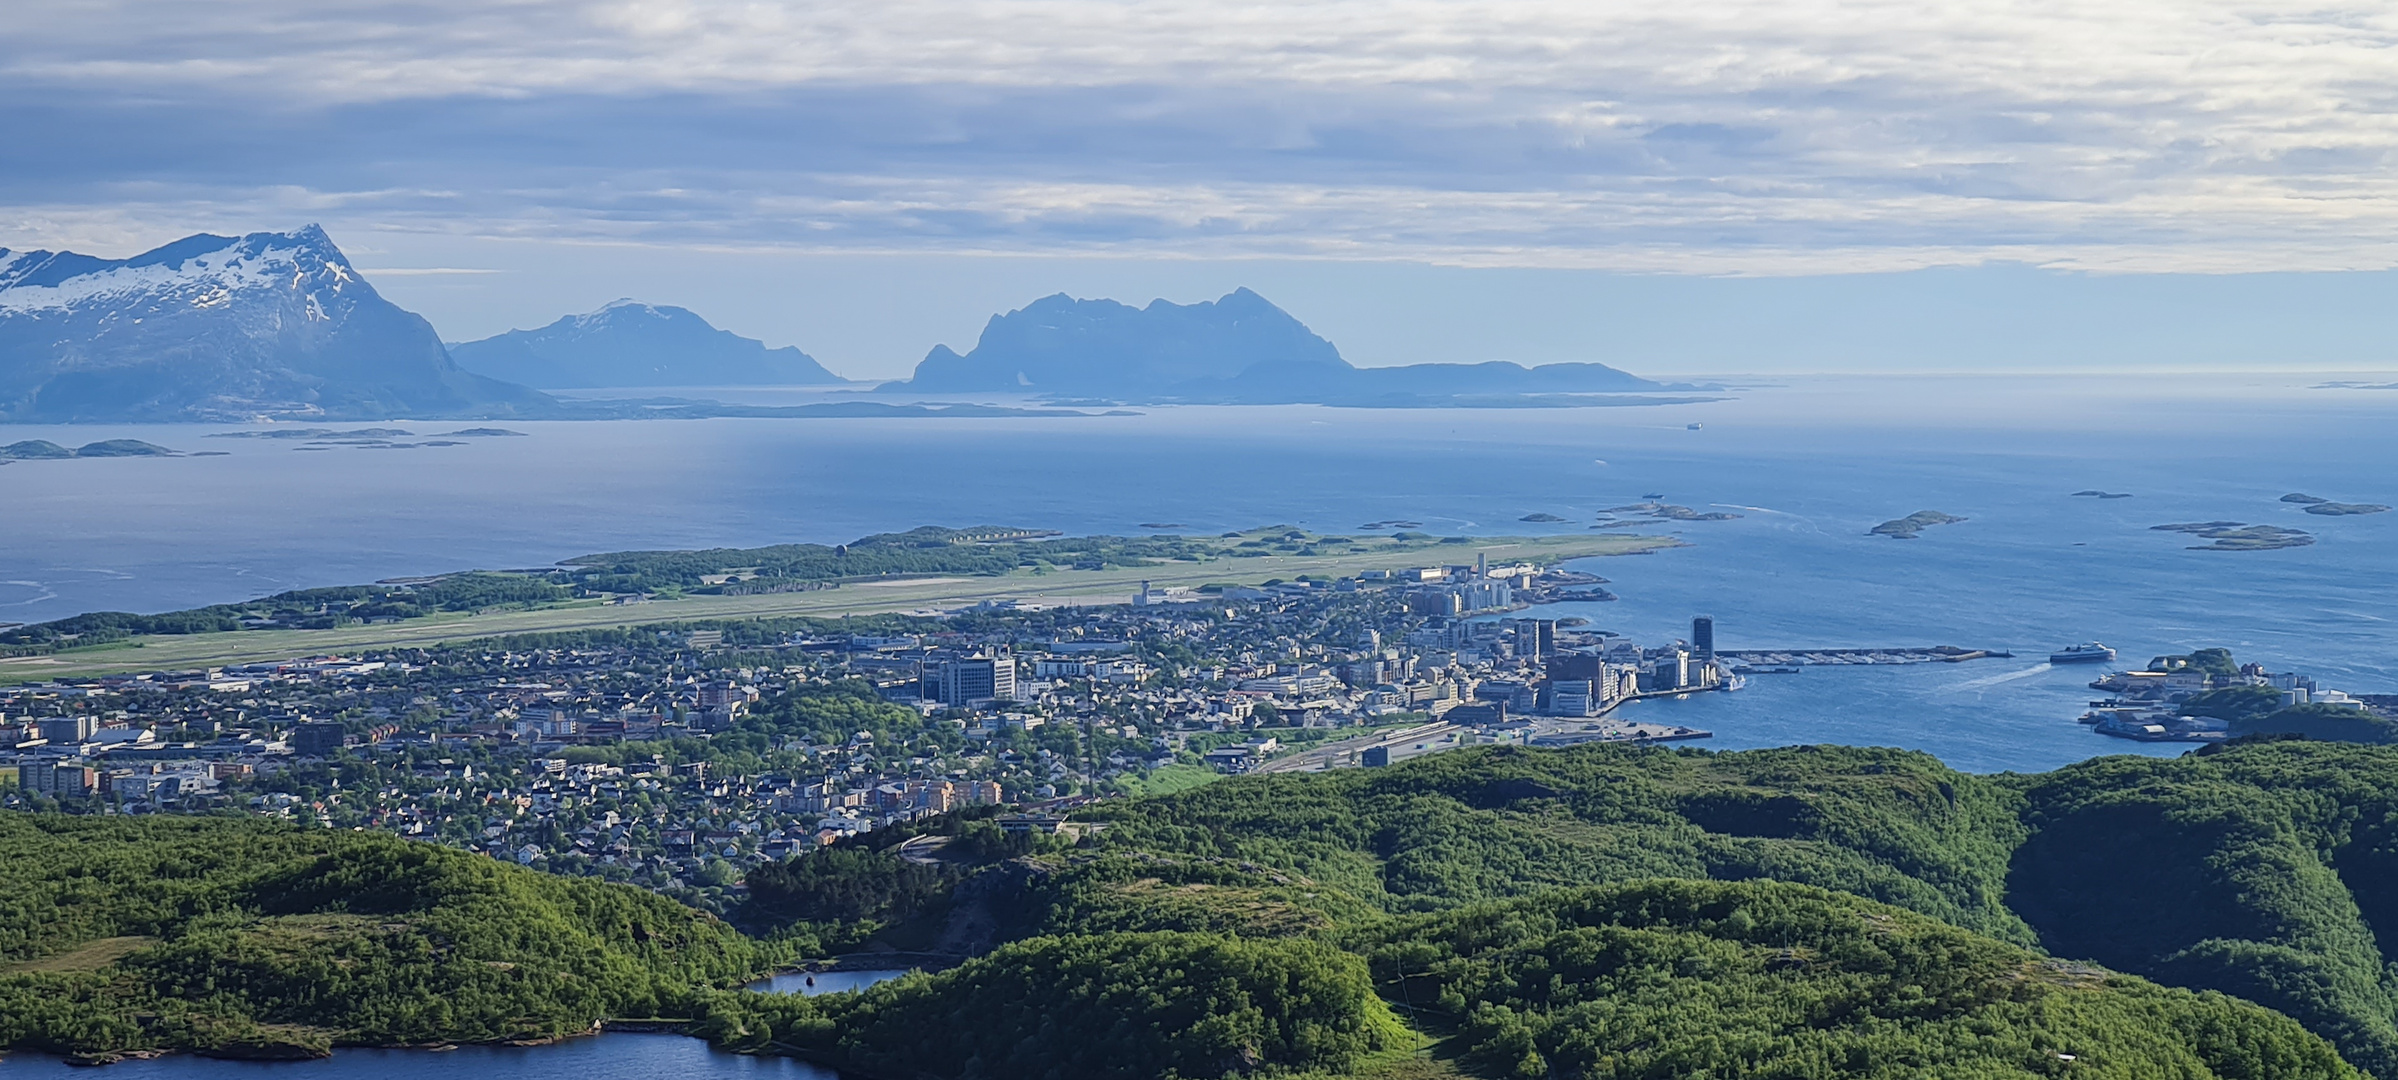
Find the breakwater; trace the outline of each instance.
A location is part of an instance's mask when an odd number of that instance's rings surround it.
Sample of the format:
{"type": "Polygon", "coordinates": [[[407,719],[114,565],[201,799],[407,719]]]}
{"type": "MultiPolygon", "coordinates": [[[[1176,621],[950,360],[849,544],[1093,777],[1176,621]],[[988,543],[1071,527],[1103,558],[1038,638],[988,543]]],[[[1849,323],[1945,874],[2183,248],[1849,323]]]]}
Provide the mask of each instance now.
{"type": "Polygon", "coordinates": [[[1953,663],[1986,658],[2011,658],[2011,653],[1997,650],[1969,649],[1953,646],[1927,647],[1876,647],[1719,650],[1716,655],[1737,664],[1759,666],[1897,665],[1905,664],[1953,663]]]}

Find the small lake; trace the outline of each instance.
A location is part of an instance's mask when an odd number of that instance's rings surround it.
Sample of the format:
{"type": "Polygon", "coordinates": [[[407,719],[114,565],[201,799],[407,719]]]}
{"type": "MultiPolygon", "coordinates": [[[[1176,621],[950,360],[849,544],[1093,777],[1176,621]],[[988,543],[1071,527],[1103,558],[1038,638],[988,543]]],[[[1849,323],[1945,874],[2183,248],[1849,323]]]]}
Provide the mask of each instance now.
{"type": "Polygon", "coordinates": [[[860,989],[910,973],[906,970],[844,970],[780,974],[749,985],[747,989],[768,993],[814,995],[828,994],[860,989]]]}
{"type": "MultiPolygon", "coordinates": [[[[99,1073],[68,1065],[56,1058],[28,1054],[0,1060],[0,1079],[57,1076],[102,1077],[108,1080],[255,1078],[270,1080],[358,1080],[405,1076],[413,1080],[482,1079],[500,1074],[515,1080],[647,1080],[654,1077],[769,1078],[776,1080],[843,1080],[833,1069],[785,1058],[748,1056],[717,1051],[699,1039],[669,1034],[613,1033],[538,1047],[465,1046],[448,1051],[341,1049],[330,1058],[300,1062],[237,1062],[183,1056],[119,1063],[99,1073]]],[[[780,975],[751,985],[750,989],[774,993],[824,994],[859,989],[909,973],[902,970],[852,970],[780,975]]]]}
{"type": "Polygon", "coordinates": [[[61,1059],[28,1055],[0,1061],[0,1077],[12,1079],[53,1076],[102,1077],[106,1080],[213,1080],[238,1077],[262,1080],[380,1080],[401,1076],[416,1080],[483,1080],[500,1075],[515,1080],[649,1080],[662,1077],[769,1078],[776,1080],[842,1080],[835,1070],[786,1058],[745,1056],[717,1051],[701,1040],[677,1035],[614,1033],[538,1047],[467,1046],[448,1051],[343,1049],[328,1058],[302,1062],[235,1062],[183,1056],[120,1063],[98,1071],[66,1065],[61,1059]]]}

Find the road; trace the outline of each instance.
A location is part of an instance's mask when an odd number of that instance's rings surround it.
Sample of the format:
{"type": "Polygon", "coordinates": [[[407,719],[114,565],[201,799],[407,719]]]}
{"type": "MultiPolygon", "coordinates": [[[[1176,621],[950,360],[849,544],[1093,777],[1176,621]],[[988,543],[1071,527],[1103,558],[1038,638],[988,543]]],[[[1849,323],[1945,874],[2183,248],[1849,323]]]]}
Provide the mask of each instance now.
{"type": "Polygon", "coordinates": [[[1314,772],[1356,763],[1356,757],[1368,749],[1378,746],[1398,748],[1441,741],[1463,730],[1457,725],[1443,722],[1429,724],[1330,743],[1261,764],[1252,772],[1267,773],[1314,772]]]}

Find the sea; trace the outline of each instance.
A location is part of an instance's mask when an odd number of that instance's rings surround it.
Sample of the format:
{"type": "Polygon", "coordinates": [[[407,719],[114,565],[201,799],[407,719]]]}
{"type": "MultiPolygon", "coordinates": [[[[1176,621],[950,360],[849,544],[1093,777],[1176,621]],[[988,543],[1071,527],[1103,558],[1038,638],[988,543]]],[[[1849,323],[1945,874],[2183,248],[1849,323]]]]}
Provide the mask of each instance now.
{"type": "MultiPolygon", "coordinates": [[[[2046,770],[2100,754],[2185,751],[2106,738],[2077,724],[2100,666],[2050,667],[2051,650],[2089,640],[2116,647],[2125,666],[2207,645],[2353,693],[2398,693],[2398,513],[2314,516],[2283,494],[2398,506],[2398,390],[2338,389],[2307,373],[1735,378],[1709,403],[1599,408],[1381,410],[1303,406],[1137,408],[1129,415],[1033,418],[764,419],[374,424],[410,433],[339,445],[238,436],[295,425],[11,426],[6,439],[143,439],[187,457],[22,461],[0,467],[0,620],[26,623],[91,610],[162,611],[317,586],[480,568],[529,568],[596,551],[844,541],[925,524],[1022,526],[1078,533],[1217,532],[1280,523],[1333,532],[1396,519],[1461,537],[1585,532],[1607,509],[1656,498],[1737,519],[1643,524],[1687,545],[1654,554],[1585,561],[1622,599],[1537,610],[1652,642],[1687,636],[1692,615],[1712,615],[1721,649],[1955,645],[2013,656],[1918,667],[1823,668],[1753,677],[1741,692],[1635,704],[1627,716],[1709,729],[1714,749],[1823,742],[1920,748],[1965,771],[2046,770]],[[2277,525],[2313,534],[2311,547],[2243,552],[2189,550],[2205,541],[2152,526],[2205,520],[2277,525]],[[1925,509],[1965,517],[1906,541],[1868,534],[1874,524],[1925,509]],[[443,438],[461,428],[492,425],[523,435],[443,438]]],[[[804,394],[700,388],[684,396],[780,403],[804,394]]]]}
{"type": "MultiPolygon", "coordinates": [[[[1402,519],[1435,534],[1480,537],[1585,531],[1606,509],[1656,499],[1738,518],[1641,525],[1686,544],[1649,555],[1583,560],[1621,600],[1537,609],[1654,643],[1688,635],[1693,615],[1713,616],[1721,649],[1956,645],[2013,654],[1953,664],[1830,668],[1752,677],[1741,691],[1635,703],[1624,716],[1712,730],[1699,747],[1731,749],[1826,743],[1914,748],[1969,772],[2040,771],[2107,754],[2181,754],[2188,746],[2110,740],[2076,723],[2106,665],[2051,666],[2051,650],[2094,639],[2121,650],[2121,667],[2208,645],[2354,693],[2398,693],[2398,514],[2311,516],[2284,494],[2398,506],[2398,391],[2324,387],[2334,376],[2284,374],[1732,377],[1710,403],[1612,408],[1379,410],[1314,407],[1143,407],[1126,416],[976,419],[745,419],[505,423],[523,437],[439,437],[471,424],[383,423],[411,434],[311,450],[301,441],[230,437],[269,425],[10,427],[4,440],[139,438],[195,456],[20,462],[0,468],[0,622],[29,622],[93,610],[160,611],[316,586],[479,568],[529,568],[599,551],[828,542],[927,524],[1024,526],[1077,533],[1218,532],[1284,522],[1327,532],[1402,519]],[[2154,525],[2207,521],[2279,525],[2313,534],[2310,547],[2244,552],[2190,550],[2204,541],[2154,525]],[[1925,509],[1965,517],[1906,541],[1870,535],[1873,525],[1925,509]]],[[[674,1036],[614,1034],[544,1048],[342,1052],[324,1063],[262,1065],[177,1059],[117,1066],[126,1076],[445,1077],[769,1076],[829,1080],[833,1074],[795,1061],[738,1057],[674,1036]]],[[[22,1057],[0,1064],[0,1078],[63,1072],[55,1060],[22,1057]]],[[[793,393],[693,389],[684,396],[781,403],[793,393]]]]}

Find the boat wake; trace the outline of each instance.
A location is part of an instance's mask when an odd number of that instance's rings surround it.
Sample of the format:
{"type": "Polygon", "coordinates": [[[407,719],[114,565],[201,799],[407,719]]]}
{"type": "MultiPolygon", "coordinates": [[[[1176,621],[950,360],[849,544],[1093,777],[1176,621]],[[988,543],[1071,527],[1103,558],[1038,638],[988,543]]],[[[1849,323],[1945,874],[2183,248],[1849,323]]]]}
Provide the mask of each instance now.
{"type": "Polygon", "coordinates": [[[1993,686],[2034,676],[2052,670],[2053,664],[2042,662],[2031,667],[2015,671],[1968,680],[1945,688],[1942,692],[1960,692],[1984,689],[1993,686]]]}
{"type": "Polygon", "coordinates": [[[10,600],[0,600],[0,607],[22,606],[39,603],[56,598],[57,594],[45,583],[31,580],[0,580],[0,587],[11,586],[25,589],[39,594],[22,599],[10,600]]]}

